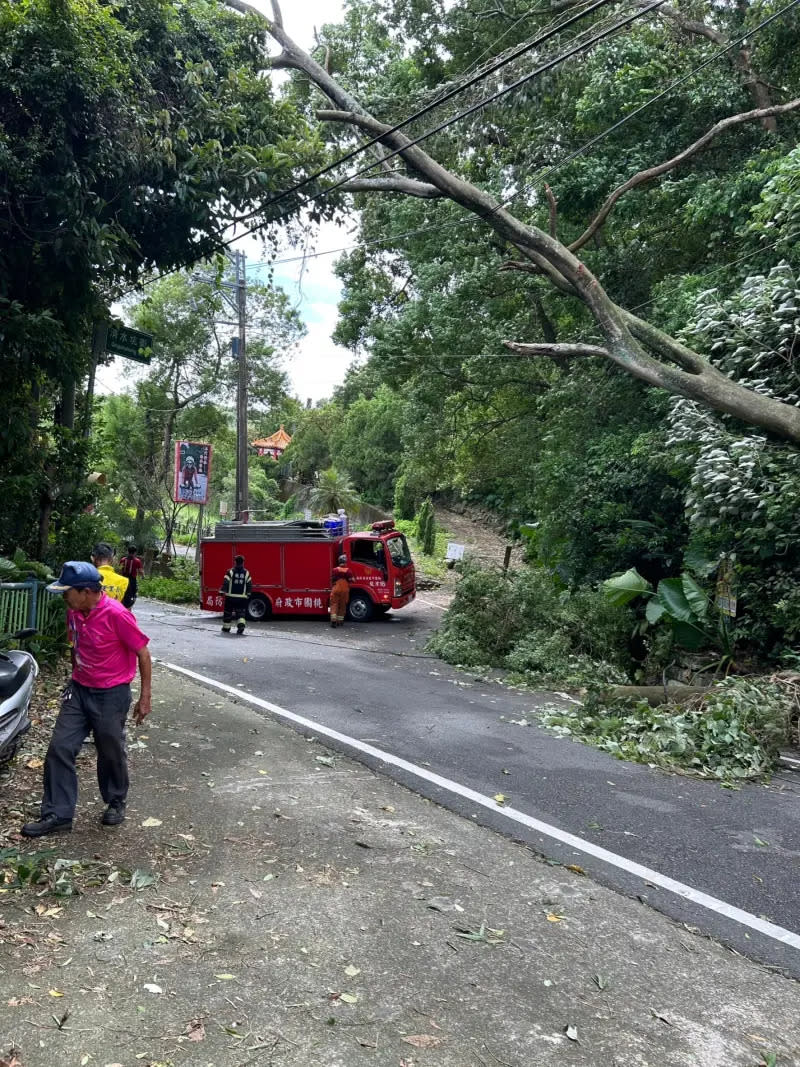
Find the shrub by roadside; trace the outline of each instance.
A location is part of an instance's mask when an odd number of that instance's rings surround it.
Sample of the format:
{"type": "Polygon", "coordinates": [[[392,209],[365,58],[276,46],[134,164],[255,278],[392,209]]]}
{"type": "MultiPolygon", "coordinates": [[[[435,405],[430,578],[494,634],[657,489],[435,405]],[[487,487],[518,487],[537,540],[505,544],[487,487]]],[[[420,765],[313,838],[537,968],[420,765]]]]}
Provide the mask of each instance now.
{"type": "Polygon", "coordinates": [[[199,603],[200,595],[199,579],[185,578],[151,577],[140,579],[138,586],[139,595],[171,603],[199,603]]]}
{"type": "Polygon", "coordinates": [[[485,569],[465,561],[459,566],[460,576],[453,601],[438,630],[429,643],[429,649],[449,663],[467,667],[501,667],[512,671],[518,680],[537,685],[580,686],[595,682],[625,682],[630,666],[628,643],[634,619],[627,609],[610,604],[602,592],[587,588],[573,593],[558,589],[549,574],[540,568],[527,567],[504,574],[498,569],[485,569]]]}
{"type": "Polygon", "coordinates": [[[779,749],[789,743],[798,707],[797,686],[773,679],[758,677],[730,677],[721,681],[700,698],[687,705],[665,703],[653,708],[645,701],[609,700],[600,693],[591,693],[583,703],[544,712],[540,720],[543,725],[558,733],[590,744],[623,759],[679,769],[701,777],[715,778],[725,783],[768,775],[773,768],[779,749]]]}

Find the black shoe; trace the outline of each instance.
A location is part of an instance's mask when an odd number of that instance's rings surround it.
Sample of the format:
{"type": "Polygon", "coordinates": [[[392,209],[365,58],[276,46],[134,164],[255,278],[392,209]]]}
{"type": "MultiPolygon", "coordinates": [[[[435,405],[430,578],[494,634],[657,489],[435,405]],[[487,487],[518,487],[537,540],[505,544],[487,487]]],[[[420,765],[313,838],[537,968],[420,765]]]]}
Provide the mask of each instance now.
{"type": "Polygon", "coordinates": [[[36,838],[55,833],[68,833],[72,831],[72,820],[60,818],[54,814],[50,814],[36,821],[25,824],[20,831],[23,836],[32,838],[36,838]]]}
{"type": "Polygon", "coordinates": [[[236,631],[238,636],[243,636],[245,631],[244,632],[244,627],[237,627],[237,631],[236,631]]]}
{"type": "Polygon", "coordinates": [[[126,807],[125,803],[118,803],[116,804],[109,804],[102,816],[101,821],[102,825],[107,826],[116,826],[122,823],[125,819],[126,807]]]}

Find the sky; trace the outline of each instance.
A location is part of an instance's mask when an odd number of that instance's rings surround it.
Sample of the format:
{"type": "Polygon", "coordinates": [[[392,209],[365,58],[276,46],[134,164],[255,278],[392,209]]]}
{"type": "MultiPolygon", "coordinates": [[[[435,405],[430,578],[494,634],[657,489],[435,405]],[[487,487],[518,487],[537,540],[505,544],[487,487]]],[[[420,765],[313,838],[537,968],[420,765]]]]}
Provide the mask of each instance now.
{"type": "MultiPolygon", "coordinates": [[[[291,391],[304,403],[309,399],[314,402],[330,396],[334,387],[341,382],[353,358],[352,353],[334,344],[330,337],[337,320],[337,308],[341,287],[333,272],[335,254],[299,261],[277,264],[274,269],[274,282],[284,289],[306,326],[306,334],[295,353],[286,359],[283,368],[289,376],[291,391]]],[[[284,0],[281,6],[285,30],[301,47],[310,48],[314,42],[314,28],[340,19],[344,6],[342,0],[284,0]]],[[[115,358],[110,365],[99,369],[97,385],[99,393],[119,392],[122,373],[126,382],[144,373],[125,359],[115,358]]],[[[308,252],[339,248],[349,243],[348,229],[324,222],[313,229],[308,252]]],[[[250,237],[233,245],[246,253],[249,264],[248,280],[258,280],[256,263],[265,257],[259,239],[250,237]]],[[[301,255],[302,249],[287,248],[278,253],[277,259],[293,259],[301,255]]],[[[250,0],[253,5],[268,14],[271,10],[269,0],[250,0]]],[[[276,72],[276,79],[286,76],[276,72]]]]}

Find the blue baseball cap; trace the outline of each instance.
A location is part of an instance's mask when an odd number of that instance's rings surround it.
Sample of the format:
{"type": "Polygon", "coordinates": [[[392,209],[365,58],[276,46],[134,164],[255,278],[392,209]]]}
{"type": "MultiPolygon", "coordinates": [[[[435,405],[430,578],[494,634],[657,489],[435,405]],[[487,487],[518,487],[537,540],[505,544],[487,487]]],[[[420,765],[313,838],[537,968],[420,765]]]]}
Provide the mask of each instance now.
{"type": "Polygon", "coordinates": [[[46,587],[49,592],[59,593],[74,588],[102,588],[102,576],[98,570],[93,564],[82,561],[71,561],[63,564],[60,575],[57,580],[46,587]]]}

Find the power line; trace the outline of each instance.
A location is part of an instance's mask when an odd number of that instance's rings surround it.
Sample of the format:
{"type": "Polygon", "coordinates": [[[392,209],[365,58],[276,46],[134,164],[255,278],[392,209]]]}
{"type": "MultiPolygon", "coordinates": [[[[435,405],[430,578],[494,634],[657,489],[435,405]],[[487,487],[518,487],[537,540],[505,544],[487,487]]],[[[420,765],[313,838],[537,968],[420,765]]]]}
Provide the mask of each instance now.
{"type": "MultiPolygon", "coordinates": [[[[781,237],[771,244],[759,248],[736,259],[723,264],[697,277],[705,279],[739,264],[760,254],[773,250],[779,245],[800,237],[800,229],[788,235],[781,237]]],[[[649,306],[665,297],[681,290],[682,286],[676,286],[669,290],[661,291],[653,298],[630,309],[632,313],[649,306]]]]}

